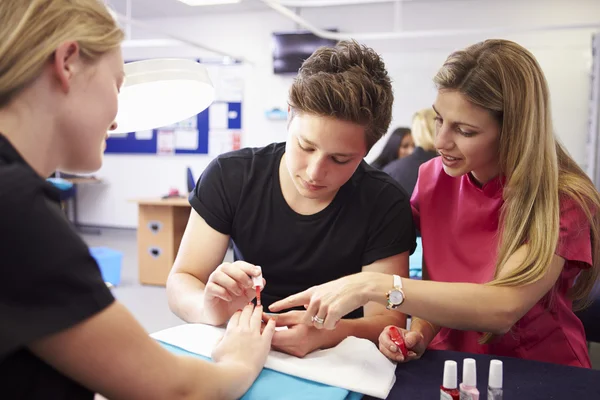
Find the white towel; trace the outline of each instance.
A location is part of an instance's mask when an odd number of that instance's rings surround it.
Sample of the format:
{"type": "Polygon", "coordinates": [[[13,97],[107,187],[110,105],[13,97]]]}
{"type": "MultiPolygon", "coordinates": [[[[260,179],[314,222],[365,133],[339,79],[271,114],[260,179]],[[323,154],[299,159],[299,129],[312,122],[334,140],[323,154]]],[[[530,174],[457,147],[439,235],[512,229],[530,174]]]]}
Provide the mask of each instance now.
{"type": "MultiPolygon", "coordinates": [[[[385,357],[371,341],[354,337],[348,337],[334,348],[316,351],[302,358],[297,357],[271,350],[264,367],[283,373],[332,386],[340,387],[348,390],[383,399],[387,397],[395,381],[395,372],[396,364],[385,357]]],[[[186,324],[154,333],[150,335],[154,339],[206,357],[210,357],[214,346],[223,335],[225,330],[221,328],[202,324],[186,324]]]]}

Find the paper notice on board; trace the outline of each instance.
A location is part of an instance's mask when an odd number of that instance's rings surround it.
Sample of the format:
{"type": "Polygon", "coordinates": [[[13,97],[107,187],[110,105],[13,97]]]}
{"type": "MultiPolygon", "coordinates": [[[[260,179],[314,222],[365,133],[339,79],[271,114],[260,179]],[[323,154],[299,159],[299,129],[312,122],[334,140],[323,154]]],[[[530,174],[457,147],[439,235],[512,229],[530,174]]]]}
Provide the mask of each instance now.
{"type": "Polygon", "coordinates": [[[221,66],[219,69],[218,79],[215,84],[216,90],[216,98],[221,101],[232,102],[237,102],[242,101],[243,96],[242,96],[246,73],[245,67],[242,65],[231,65],[227,66],[221,66]]]}
{"type": "Polygon", "coordinates": [[[143,131],[135,132],[135,136],[136,140],[151,140],[153,137],[153,130],[147,130],[143,131]]]}
{"type": "Polygon", "coordinates": [[[241,138],[242,130],[209,130],[208,147],[209,156],[215,156],[235,150],[239,150],[241,147],[241,138]]]}
{"type": "Polygon", "coordinates": [[[175,141],[175,148],[179,150],[197,150],[199,143],[198,144],[199,137],[198,130],[194,129],[179,129],[174,131],[175,141]]]}
{"type": "Polygon", "coordinates": [[[209,130],[220,130],[228,128],[228,115],[229,107],[227,103],[213,103],[209,108],[209,130]]]}
{"type": "Polygon", "coordinates": [[[157,154],[162,155],[171,155],[175,153],[175,135],[173,130],[158,130],[157,137],[157,154]]]}
{"type": "Polygon", "coordinates": [[[209,131],[209,136],[208,145],[209,155],[216,156],[232,150],[233,144],[232,136],[231,131],[227,130],[213,130],[215,129],[209,131]]]}

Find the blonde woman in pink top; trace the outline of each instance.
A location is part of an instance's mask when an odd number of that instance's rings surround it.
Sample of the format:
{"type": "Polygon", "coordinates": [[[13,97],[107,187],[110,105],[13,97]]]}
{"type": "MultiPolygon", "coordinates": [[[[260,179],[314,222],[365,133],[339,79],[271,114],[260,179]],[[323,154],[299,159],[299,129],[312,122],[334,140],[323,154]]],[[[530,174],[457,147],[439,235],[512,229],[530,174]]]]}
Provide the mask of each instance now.
{"type": "Polygon", "coordinates": [[[572,310],[586,304],[599,272],[599,194],[590,180],[555,138],[551,118],[548,86],[541,68],[531,53],[516,43],[504,40],[487,40],[451,54],[434,78],[439,92],[433,106],[437,115],[436,149],[442,156],[422,165],[411,201],[415,221],[422,234],[424,279],[420,281],[374,273],[358,273],[310,289],[271,305],[271,312],[298,305],[307,305],[306,323],[322,329],[334,329],[341,316],[372,301],[413,316],[410,331],[401,329],[409,353],[405,358],[390,339],[388,326],[379,337],[379,349],[392,360],[403,361],[419,358],[427,348],[452,350],[515,357],[590,368],[590,363],[583,326],[572,310]]]}

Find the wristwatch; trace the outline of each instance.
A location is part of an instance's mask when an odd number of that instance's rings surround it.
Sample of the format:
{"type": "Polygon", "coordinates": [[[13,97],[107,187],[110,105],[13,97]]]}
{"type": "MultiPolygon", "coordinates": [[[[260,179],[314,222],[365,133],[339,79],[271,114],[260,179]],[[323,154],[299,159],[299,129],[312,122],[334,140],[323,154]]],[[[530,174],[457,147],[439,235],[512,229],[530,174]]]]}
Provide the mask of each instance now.
{"type": "Polygon", "coordinates": [[[392,289],[386,293],[387,300],[387,304],[386,308],[389,310],[394,310],[403,303],[405,299],[405,295],[403,291],[402,285],[402,281],[401,277],[397,275],[393,275],[393,289],[392,289]]]}

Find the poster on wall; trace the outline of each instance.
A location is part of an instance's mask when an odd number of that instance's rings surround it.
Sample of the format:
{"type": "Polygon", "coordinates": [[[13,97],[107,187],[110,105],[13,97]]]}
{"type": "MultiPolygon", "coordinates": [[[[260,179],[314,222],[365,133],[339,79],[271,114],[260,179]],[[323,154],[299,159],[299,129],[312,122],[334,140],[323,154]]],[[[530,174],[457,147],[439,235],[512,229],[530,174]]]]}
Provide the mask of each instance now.
{"type": "Polygon", "coordinates": [[[600,188],[600,137],[600,128],[599,124],[600,114],[600,34],[595,34],[592,38],[592,65],[590,77],[590,95],[589,118],[588,130],[586,170],[587,173],[597,187],[600,188]]]}
{"type": "Polygon", "coordinates": [[[209,131],[209,156],[217,156],[221,154],[235,150],[239,150],[241,147],[241,137],[242,133],[241,130],[220,129],[222,130],[214,129],[209,131]]]}
{"type": "Polygon", "coordinates": [[[157,155],[173,155],[175,152],[175,131],[171,129],[161,129],[157,131],[157,155]]]}

